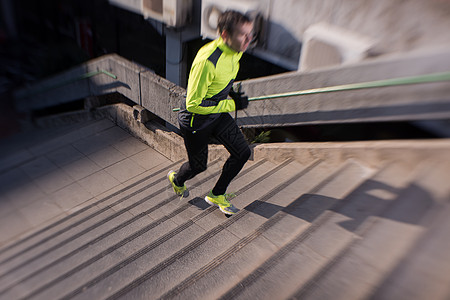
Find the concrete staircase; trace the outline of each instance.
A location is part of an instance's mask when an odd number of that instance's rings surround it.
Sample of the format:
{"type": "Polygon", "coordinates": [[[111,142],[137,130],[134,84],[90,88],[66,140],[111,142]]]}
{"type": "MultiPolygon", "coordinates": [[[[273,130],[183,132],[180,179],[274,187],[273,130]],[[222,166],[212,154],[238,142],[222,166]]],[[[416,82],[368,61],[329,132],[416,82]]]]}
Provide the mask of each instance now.
{"type": "MultiPolygon", "coordinates": [[[[216,208],[208,206],[203,199],[218,178],[224,158],[213,158],[207,171],[187,183],[191,193],[190,198],[181,200],[170,189],[166,177],[168,171],[179,167],[182,161],[173,161],[155,153],[151,165],[140,174],[67,210],[64,215],[52,219],[2,244],[0,251],[0,299],[257,299],[448,299],[450,295],[450,220],[450,164],[448,147],[436,152],[427,150],[434,144],[430,140],[421,150],[404,148],[399,155],[387,155],[381,159],[364,158],[364,147],[351,157],[340,155],[345,147],[336,147],[329,156],[342,159],[298,159],[293,155],[277,160],[259,155],[249,162],[228,189],[238,195],[231,201],[242,211],[228,218],[216,208]],[[415,155],[401,155],[411,151],[415,155]]],[[[64,139],[56,138],[49,143],[55,150],[67,145],[90,146],[89,154],[96,153],[95,141],[100,139],[105,144],[98,133],[82,136],[73,133],[73,125],[64,134],[64,139]]],[[[131,141],[123,131],[108,131],[108,138],[131,141]]],[[[80,127],[98,128],[108,120],[101,120],[80,127]]],[[[296,144],[298,152],[310,147],[304,144],[296,144]]],[[[384,142],[385,149],[393,146],[388,142],[384,142]]],[[[27,163],[36,156],[14,166],[27,163]]],[[[81,189],[70,194],[75,196],[81,189]]],[[[281,145],[277,151],[284,152],[281,145]]]]}

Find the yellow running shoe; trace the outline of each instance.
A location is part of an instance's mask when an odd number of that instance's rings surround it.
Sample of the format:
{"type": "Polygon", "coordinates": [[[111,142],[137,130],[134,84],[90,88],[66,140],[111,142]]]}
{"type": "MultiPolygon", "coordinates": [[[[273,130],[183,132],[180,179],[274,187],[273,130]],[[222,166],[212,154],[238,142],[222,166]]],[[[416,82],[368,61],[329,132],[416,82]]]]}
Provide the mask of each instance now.
{"type": "Polygon", "coordinates": [[[172,187],[174,191],[177,195],[181,196],[181,198],[190,196],[189,195],[189,192],[185,184],[182,187],[178,186],[174,183],[174,177],[176,173],[172,170],[168,173],[167,177],[172,186],[172,187]]]}
{"type": "Polygon", "coordinates": [[[233,194],[229,194],[219,195],[217,196],[213,195],[212,191],[210,191],[208,195],[205,197],[205,201],[209,204],[213,206],[217,206],[222,212],[228,215],[232,215],[237,213],[239,210],[232,204],[227,199],[231,198],[236,196],[233,194]]]}

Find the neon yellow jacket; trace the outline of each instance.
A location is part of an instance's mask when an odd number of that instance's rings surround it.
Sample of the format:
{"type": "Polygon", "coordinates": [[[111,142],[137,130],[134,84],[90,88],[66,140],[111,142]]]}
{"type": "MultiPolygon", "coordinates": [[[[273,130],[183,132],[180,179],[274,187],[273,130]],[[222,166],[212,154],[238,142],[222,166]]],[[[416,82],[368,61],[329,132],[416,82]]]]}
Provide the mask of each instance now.
{"type": "Polygon", "coordinates": [[[202,129],[219,117],[220,113],[228,113],[236,109],[234,100],[227,98],[239,69],[239,61],[242,56],[242,52],[237,52],[227,46],[221,37],[202,47],[197,54],[193,62],[190,72],[188,83],[185,109],[181,110],[179,114],[179,119],[180,125],[194,130],[202,129]]]}

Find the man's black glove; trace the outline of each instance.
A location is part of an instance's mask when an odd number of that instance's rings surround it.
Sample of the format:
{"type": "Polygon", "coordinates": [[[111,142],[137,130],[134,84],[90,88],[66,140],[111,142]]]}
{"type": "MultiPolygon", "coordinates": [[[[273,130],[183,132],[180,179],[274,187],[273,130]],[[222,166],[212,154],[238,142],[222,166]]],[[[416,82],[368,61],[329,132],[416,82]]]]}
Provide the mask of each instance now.
{"type": "Polygon", "coordinates": [[[244,109],[248,107],[248,97],[244,95],[244,92],[241,92],[241,87],[240,85],[237,92],[235,92],[232,88],[229,93],[229,94],[231,98],[235,101],[236,110],[239,110],[244,109]]]}

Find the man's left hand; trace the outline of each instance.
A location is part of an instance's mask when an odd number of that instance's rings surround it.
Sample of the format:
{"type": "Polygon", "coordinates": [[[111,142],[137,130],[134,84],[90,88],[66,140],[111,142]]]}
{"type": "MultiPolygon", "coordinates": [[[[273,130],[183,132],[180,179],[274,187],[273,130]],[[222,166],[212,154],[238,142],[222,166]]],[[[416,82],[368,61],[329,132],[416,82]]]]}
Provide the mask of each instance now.
{"type": "Polygon", "coordinates": [[[239,110],[247,108],[249,103],[248,98],[245,94],[245,93],[241,91],[241,87],[240,85],[237,92],[235,92],[232,88],[229,93],[229,94],[231,98],[235,101],[236,110],[239,110]]]}

